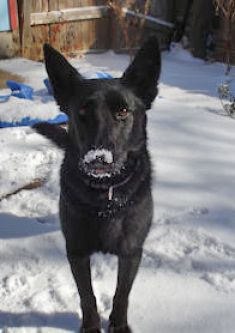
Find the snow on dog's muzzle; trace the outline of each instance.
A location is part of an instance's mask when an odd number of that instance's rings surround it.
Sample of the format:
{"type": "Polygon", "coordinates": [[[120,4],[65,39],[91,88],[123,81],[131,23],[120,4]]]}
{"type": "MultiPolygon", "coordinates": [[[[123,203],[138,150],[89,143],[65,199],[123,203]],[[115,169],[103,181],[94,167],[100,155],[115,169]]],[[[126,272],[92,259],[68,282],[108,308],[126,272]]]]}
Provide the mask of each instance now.
{"type": "Polygon", "coordinates": [[[105,149],[95,149],[97,150],[92,150],[88,151],[84,157],[84,161],[85,163],[89,163],[97,159],[102,158],[103,158],[104,162],[109,164],[112,163],[113,163],[113,156],[112,152],[109,151],[105,149]]]}
{"type": "Polygon", "coordinates": [[[111,177],[113,169],[113,155],[111,151],[104,149],[98,149],[94,150],[91,150],[87,152],[83,159],[83,161],[86,173],[91,176],[98,178],[109,177],[111,177]]]}

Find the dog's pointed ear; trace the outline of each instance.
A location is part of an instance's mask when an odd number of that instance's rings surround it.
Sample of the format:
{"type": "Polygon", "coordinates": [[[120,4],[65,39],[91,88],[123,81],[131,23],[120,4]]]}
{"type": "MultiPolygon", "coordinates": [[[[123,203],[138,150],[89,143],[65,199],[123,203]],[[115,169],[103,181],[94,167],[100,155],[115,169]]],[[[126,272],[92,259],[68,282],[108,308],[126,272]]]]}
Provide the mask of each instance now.
{"type": "Polygon", "coordinates": [[[121,83],[131,89],[143,102],[147,110],[151,107],[151,104],[158,92],[157,86],[161,68],[161,57],[160,53],[158,40],[155,36],[151,36],[143,45],[136,55],[133,61],[126,70],[123,75],[121,79],[121,83]]]}
{"type": "Polygon", "coordinates": [[[44,44],[44,55],[46,68],[51,85],[52,86],[53,94],[62,112],[69,114],[69,101],[74,92],[74,88],[78,86],[82,82],[83,78],[71,64],[66,60],[64,56],[48,44],[44,44]]]}
{"type": "Polygon", "coordinates": [[[38,123],[33,125],[32,128],[38,133],[46,137],[60,148],[65,149],[69,144],[69,136],[65,128],[60,127],[62,126],[47,123],[45,122],[41,122],[43,123],[38,123]]]}

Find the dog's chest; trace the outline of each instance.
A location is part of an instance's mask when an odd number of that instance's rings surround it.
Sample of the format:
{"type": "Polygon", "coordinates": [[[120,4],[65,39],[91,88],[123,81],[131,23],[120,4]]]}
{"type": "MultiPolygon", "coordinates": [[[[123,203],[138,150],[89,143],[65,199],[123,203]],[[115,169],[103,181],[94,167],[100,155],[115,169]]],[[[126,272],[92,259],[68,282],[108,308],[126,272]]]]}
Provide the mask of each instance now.
{"type": "Polygon", "coordinates": [[[117,252],[119,249],[121,245],[122,240],[124,236],[124,223],[123,219],[119,218],[102,218],[102,220],[98,221],[99,225],[99,242],[100,250],[104,252],[117,252]]]}

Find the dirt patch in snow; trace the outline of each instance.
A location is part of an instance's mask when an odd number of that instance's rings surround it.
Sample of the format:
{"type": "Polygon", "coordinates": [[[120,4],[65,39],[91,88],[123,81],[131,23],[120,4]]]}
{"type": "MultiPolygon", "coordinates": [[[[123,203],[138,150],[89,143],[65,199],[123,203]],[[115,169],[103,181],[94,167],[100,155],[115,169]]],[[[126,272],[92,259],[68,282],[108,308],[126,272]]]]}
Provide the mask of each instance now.
{"type": "Polygon", "coordinates": [[[20,76],[6,71],[0,70],[0,88],[6,88],[6,80],[12,80],[20,82],[24,82],[24,81],[23,77],[20,76]]]}

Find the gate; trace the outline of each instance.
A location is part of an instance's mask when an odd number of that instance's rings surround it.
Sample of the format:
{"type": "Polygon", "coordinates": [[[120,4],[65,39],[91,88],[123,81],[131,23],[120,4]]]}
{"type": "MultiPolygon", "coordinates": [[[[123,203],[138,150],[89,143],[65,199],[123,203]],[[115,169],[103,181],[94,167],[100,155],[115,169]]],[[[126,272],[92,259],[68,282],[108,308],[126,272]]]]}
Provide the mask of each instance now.
{"type": "Polygon", "coordinates": [[[110,47],[109,24],[108,8],[105,4],[106,0],[18,0],[20,28],[21,52],[23,57],[29,58],[33,60],[43,60],[42,47],[44,43],[48,43],[65,54],[71,56],[81,51],[92,50],[99,51],[106,50],[110,47]]]}

